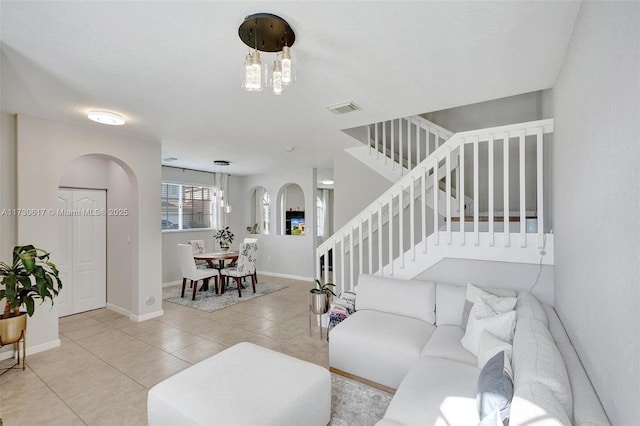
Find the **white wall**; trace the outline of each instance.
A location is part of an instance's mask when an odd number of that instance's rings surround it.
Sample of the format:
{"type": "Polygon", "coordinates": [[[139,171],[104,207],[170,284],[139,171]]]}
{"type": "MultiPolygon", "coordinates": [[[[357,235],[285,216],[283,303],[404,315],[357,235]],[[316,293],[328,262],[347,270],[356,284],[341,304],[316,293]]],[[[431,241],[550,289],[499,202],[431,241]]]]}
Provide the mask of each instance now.
{"type": "MultiPolygon", "coordinates": [[[[131,302],[131,318],[137,320],[148,319],[162,314],[161,271],[157,263],[161,256],[161,239],[158,222],[148,218],[156,218],[160,209],[161,151],[160,144],[116,135],[109,129],[98,127],[91,129],[70,126],[25,116],[18,114],[17,121],[17,205],[21,208],[55,208],[59,182],[66,167],[75,159],[86,155],[95,154],[109,157],[125,169],[133,184],[131,196],[134,201],[131,213],[131,244],[132,256],[131,287],[128,291],[131,302]]],[[[57,219],[52,216],[18,218],[17,244],[31,243],[44,248],[57,246],[57,219]]],[[[38,309],[29,326],[29,345],[39,350],[58,345],[57,305],[50,310],[38,309]]]]}
{"type": "Polygon", "coordinates": [[[527,264],[459,259],[444,259],[414,279],[420,280],[460,284],[472,283],[484,288],[504,288],[519,291],[531,291],[537,298],[545,303],[553,305],[554,299],[553,267],[527,264]]]}
{"type": "MultiPolygon", "coordinates": [[[[15,147],[16,133],[15,116],[3,113],[0,113],[0,212],[5,209],[11,210],[17,208],[16,179],[16,151],[15,147]]],[[[12,258],[12,251],[16,241],[17,224],[16,216],[8,214],[0,214],[0,261],[9,262],[12,258]]],[[[13,344],[0,349],[0,359],[4,359],[10,357],[13,352],[13,344]]],[[[4,302],[0,302],[0,312],[4,311],[4,302]]]]}
{"type": "Polygon", "coordinates": [[[285,210],[287,211],[291,210],[296,211],[305,211],[305,198],[304,194],[302,190],[299,186],[294,184],[295,185],[290,185],[286,188],[285,205],[285,210]]]}
{"type": "Polygon", "coordinates": [[[553,155],[555,243],[555,303],[560,317],[589,375],[613,425],[637,425],[640,418],[640,329],[638,325],[638,307],[640,303],[640,144],[640,2],[582,2],[566,57],[554,88],[555,140],[553,155]]]}
{"type": "Polygon", "coordinates": [[[334,212],[333,229],[337,231],[389,188],[393,184],[388,180],[344,151],[338,151],[334,157],[334,212]]]}
{"type": "Polygon", "coordinates": [[[315,204],[316,196],[316,169],[295,169],[284,170],[278,173],[237,177],[238,187],[232,191],[236,200],[230,220],[230,226],[240,242],[246,236],[258,239],[258,273],[302,278],[312,280],[315,276],[314,268],[316,214],[315,204]],[[276,198],[281,189],[290,183],[294,183],[300,186],[304,194],[304,206],[299,206],[305,210],[305,220],[306,228],[314,232],[306,232],[305,236],[276,235],[277,205],[276,198]],[[250,207],[252,191],[257,186],[265,187],[271,198],[270,218],[271,222],[270,235],[256,234],[249,235],[246,231],[246,227],[251,225],[251,211],[250,207]]]}
{"type": "MultiPolygon", "coordinates": [[[[3,209],[14,209],[17,207],[16,180],[16,133],[15,116],[3,113],[0,116],[0,211],[3,209]]],[[[16,216],[8,215],[0,215],[0,259],[7,261],[11,259],[12,251],[16,241],[16,231],[17,225],[16,216]]]]}

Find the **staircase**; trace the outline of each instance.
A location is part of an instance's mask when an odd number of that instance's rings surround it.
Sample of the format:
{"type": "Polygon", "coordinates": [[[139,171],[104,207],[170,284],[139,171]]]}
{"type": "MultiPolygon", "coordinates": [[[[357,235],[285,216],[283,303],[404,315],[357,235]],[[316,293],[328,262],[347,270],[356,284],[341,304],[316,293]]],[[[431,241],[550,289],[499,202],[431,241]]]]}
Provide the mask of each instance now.
{"type": "Polygon", "coordinates": [[[346,149],[347,152],[373,169],[391,181],[396,182],[426,158],[451,137],[453,133],[419,116],[405,117],[372,124],[349,134],[362,142],[364,146],[346,149]]]}
{"type": "Polygon", "coordinates": [[[545,173],[543,165],[545,145],[551,143],[553,120],[549,119],[451,134],[427,121],[415,117],[368,126],[366,150],[379,161],[386,162],[391,174],[398,175],[391,187],[348,223],[316,248],[316,269],[326,279],[332,266],[332,280],[339,292],[352,290],[360,273],[365,273],[411,279],[445,258],[458,258],[522,263],[553,264],[553,235],[545,232],[545,173]],[[404,143],[410,139],[417,143],[404,143]]]}

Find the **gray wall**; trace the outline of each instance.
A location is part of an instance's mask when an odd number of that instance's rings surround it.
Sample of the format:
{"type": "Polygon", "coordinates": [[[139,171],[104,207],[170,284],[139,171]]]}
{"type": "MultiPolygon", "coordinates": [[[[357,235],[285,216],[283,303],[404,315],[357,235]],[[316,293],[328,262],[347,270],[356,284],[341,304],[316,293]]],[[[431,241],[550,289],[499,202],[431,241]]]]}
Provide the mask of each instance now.
{"type": "Polygon", "coordinates": [[[640,123],[640,45],[640,2],[583,2],[564,63],[554,88],[554,108],[556,127],[553,161],[554,191],[553,212],[555,223],[555,295],[556,307],[612,423],[616,425],[637,425],[640,418],[640,329],[638,325],[638,307],[640,303],[640,227],[638,212],[640,208],[640,123]]]}
{"type": "Polygon", "coordinates": [[[546,303],[553,304],[554,290],[554,284],[553,267],[528,264],[460,259],[444,259],[414,278],[418,280],[459,284],[473,283],[483,288],[505,288],[520,291],[531,291],[537,298],[546,303]]]}
{"type": "MultiPolygon", "coordinates": [[[[551,104],[552,90],[548,89],[469,105],[423,114],[423,117],[453,132],[459,132],[512,124],[549,118],[553,118],[551,104]]],[[[526,183],[526,211],[536,211],[536,151],[535,138],[529,136],[526,140],[525,161],[526,183]]],[[[519,147],[516,139],[512,138],[510,144],[509,159],[510,165],[509,210],[515,212],[519,211],[519,147]]],[[[503,141],[496,141],[494,156],[494,211],[504,211],[503,194],[503,141]]],[[[488,142],[479,143],[480,168],[479,173],[479,209],[481,213],[488,211],[488,142]]],[[[468,144],[465,148],[465,195],[473,196],[473,146],[468,144]]],[[[546,171],[548,171],[550,146],[553,142],[551,136],[545,136],[545,155],[544,162],[546,171]]],[[[551,222],[547,211],[544,228],[549,231],[551,222]]],[[[545,190],[545,203],[549,201],[549,193],[545,190]]],[[[546,182],[551,178],[545,176],[546,182]]],[[[473,212],[469,209],[468,214],[473,212]]]]}
{"type": "Polygon", "coordinates": [[[547,112],[544,107],[548,90],[517,95],[499,99],[423,114],[421,116],[455,133],[459,132],[511,124],[553,117],[543,115],[547,112]]]}
{"type": "Polygon", "coordinates": [[[391,182],[359,161],[349,154],[343,151],[338,151],[334,157],[334,178],[335,182],[334,197],[334,213],[333,230],[337,231],[378,197],[391,186],[391,182]]]}

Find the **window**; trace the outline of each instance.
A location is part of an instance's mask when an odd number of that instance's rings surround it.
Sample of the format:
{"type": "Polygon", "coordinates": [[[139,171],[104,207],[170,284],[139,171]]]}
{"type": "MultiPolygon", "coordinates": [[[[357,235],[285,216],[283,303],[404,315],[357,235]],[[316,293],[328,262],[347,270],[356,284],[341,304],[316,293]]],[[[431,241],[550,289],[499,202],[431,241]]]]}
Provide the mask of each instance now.
{"type": "Polygon", "coordinates": [[[162,230],[181,229],[209,229],[215,227],[217,220],[217,216],[213,208],[212,200],[213,188],[179,184],[163,183],[161,188],[162,206],[161,214],[162,216],[162,230]]]}

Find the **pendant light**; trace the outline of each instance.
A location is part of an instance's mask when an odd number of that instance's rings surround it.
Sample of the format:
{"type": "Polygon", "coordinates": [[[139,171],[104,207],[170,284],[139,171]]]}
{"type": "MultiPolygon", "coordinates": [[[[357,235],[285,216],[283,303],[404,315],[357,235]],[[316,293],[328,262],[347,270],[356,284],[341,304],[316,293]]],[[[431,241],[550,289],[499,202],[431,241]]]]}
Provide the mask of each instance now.
{"type": "Polygon", "coordinates": [[[295,34],[287,22],[279,16],[267,13],[257,13],[246,17],[238,30],[239,38],[250,48],[250,52],[245,58],[244,78],[242,86],[246,91],[262,91],[267,82],[272,89],[272,94],[281,95],[285,87],[295,81],[295,72],[290,49],[295,41],[295,34]],[[276,58],[273,65],[269,79],[266,65],[261,60],[259,52],[276,52],[276,58]]]}
{"type": "Polygon", "coordinates": [[[215,208],[224,213],[231,213],[232,207],[229,203],[226,197],[228,194],[228,186],[229,178],[228,169],[230,162],[223,160],[216,160],[214,163],[214,191],[212,199],[215,208]]]}
{"type": "Polygon", "coordinates": [[[272,80],[271,85],[273,94],[278,95],[282,94],[283,88],[283,74],[281,64],[277,59],[274,62],[272,73],[272,80]]]}

